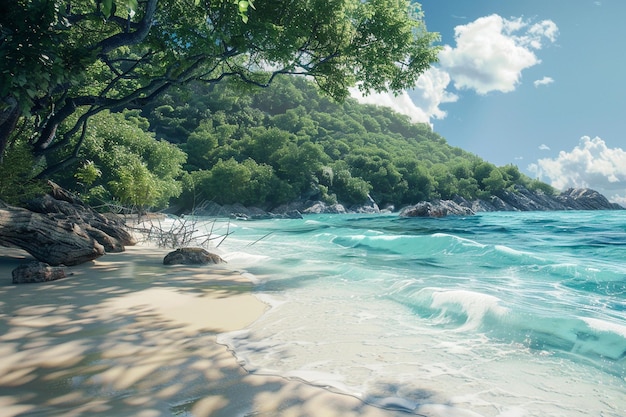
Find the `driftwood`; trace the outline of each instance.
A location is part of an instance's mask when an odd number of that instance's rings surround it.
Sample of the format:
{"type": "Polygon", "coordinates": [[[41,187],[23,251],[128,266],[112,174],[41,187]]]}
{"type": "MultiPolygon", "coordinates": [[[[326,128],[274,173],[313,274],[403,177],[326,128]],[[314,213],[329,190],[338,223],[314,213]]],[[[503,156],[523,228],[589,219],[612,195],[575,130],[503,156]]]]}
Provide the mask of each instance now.
{"type": "Polygon", "coordinates": [[[5,204],[0,204],[0,246],[18,247],[25,250],[38,260],[53,265],[75,265],[89,261],[101,256],[106,252],[122,252],[126,245],[133,245],[137,242],[126,229],[122,220],[115,217],[107,217],[94,211],[77,198],[50,181],[50,193],[29,201],[26,208],[13,207],[5,204]]]}
{"type": "Polygon", "coordinates": [[[5,207],[0,209],[0,245],[20,248],[25,250],[38,260],[53,265],[75,265],[92,260],[104,254],[105,250],[103,246],[90,236],[79,226],[72,222],[51,218],[43,214],[16,207],[5,207]]]}

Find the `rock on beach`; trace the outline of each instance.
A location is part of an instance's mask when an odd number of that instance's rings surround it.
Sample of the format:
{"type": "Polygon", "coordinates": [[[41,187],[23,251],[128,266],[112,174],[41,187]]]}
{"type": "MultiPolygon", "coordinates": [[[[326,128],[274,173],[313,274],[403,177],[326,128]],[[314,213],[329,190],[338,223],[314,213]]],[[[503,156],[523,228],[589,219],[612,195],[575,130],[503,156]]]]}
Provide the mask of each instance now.
{"type": "Polygon", "coordinates": [[[203,248],[189,247],[181,248],[169,253],[164,257],[163,264],[166,265],[181,265],[179,264],[187,265],[210,264],[216,264],[225,262],[219,255],[209,252],[203,248]]]}

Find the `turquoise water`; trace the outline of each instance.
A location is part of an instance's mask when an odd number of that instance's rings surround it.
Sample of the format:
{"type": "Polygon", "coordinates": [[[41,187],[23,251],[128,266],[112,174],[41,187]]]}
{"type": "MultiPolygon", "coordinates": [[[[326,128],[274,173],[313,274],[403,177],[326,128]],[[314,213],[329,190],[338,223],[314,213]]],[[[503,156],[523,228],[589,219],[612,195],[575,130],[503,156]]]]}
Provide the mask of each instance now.
{"type": "Polygon", "coordinates": [[[370,404],[403,413],[431,416],[498,416],[502,417],[553,416],[626,416],[626,212],[597,212],[487,213],[469,217],[433,219],[404,219],[394,215],[317,215],[298,220],[235,221],[228,225],[231,233],[218,248],[231,266],[247,271],[259,281],[258,295],[273,307],[247,330],[220,335],[250,372],[293,378],[358,397],[370,404]]]}

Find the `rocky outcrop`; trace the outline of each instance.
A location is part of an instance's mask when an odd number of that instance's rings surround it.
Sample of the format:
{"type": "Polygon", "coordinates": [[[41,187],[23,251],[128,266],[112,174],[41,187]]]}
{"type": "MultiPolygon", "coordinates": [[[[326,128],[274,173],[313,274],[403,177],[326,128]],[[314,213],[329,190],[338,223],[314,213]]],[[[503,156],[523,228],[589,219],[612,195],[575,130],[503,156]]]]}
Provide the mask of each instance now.
{"type": "Polygon", "coordinates": [[[461,198],[454,199],[461,205],[472,208],[475,212],[488,211],[545,211],[568,210],[622,210],[625,208],[618,204],[609,202],[607,198],[595,190],[585,188],[577,189],[569,189],[555,196],[548,195],[540,190],[535,191],[531,191],[522,186],[518,185],[514,187],[513,191],[505,190],[487,200],[480,200],[469,202],[461,198]]]}
{"type": "MultiPolygon", "coordinates": [[[[451,215],[467,216],[479,212],[508,211],[545,211],[568,210],[624,210],[619,204],[609,202],[607,198],[598,192],[590,189],[569,189],[556,196],[549,195],[540,190],[531,191],[522,186],[517,185],[511,190],[504,190],[498,194],[485,199],[470,201],[458,196],[451,200],[436,200],[424,202],[402,209],[400,215],[407,217],[441,217],[451,215]]],[[[209,203],[201,210],[197,210],[192,214],[213,217],[228,217],[239,220],[255,220],[285,218],[291,219],[302,218],[302,214],[326,214],[367,213],[371,214],[394,211],[393,206],[380,210],[378,204],[369,196],[367,201],[362,204],[351,206],[347,208],[341,204],[328,204],[320,200],[303,199],[279,206],[269,211],[254,207],[245,207],[240,204],[220,206],[214,203],[209,203]]]]}
{"type": "Polygon", "coordinates": [[[68,266],[75,265],[92,260],[109,252],[122,252],[125,245],[135,245],[135,240],[127,231],[122,220],[116,217],[107,217],[91,209],[81,201],[53,183],[49,181],[50,193],[29,201],[26,208],[15,207],[4,204],[0,208],[0,245],[24,249],[36,259],[54,266],[63,264],[68,266]]]}
{"type": "Polygon", "coordinates": [[[436,217],[434,218],[449,216],[447,215],[464,216],[472,215],[475,213],[471,208],[462,206],[451,200],[437,200],[432,202],[421,202],[413,206],[408,207],[401,210],[400,215],[402,217],[436,217]]]}
{"type": "Polygon", "coordinates": [[[91,236],[78,224],[72,221],[58,218],[51,218],[43,214],[34,212],[21,208],[8,206],[0,209],[0,245],[24,249],[36,259],[54,266],[63,264],[68,266],[83,263],[97,258],[105,254],[105,248],[91,236]]]}
{"type": "Polygon", "coordinates": [[[521,186],[515,186],[514,191],[504,190],[497,196],[492,196],[488,199],[470,201],[458,196],[451,200],[436,200],[432,202],[421,202],[413,206],[405,208],[400,212],[400,216],[407,217],[443,217],[449,215],[465,216],[480,212],[511,211],[547,211],[570,210],[621,210],[625,209],[618,204],[609,202],[607,198],[595,190],[587,189],[569,189],[556,196],[548,195],[541,191],[531,191],[521,186]]]}
{"type": "Polygon", "coordinates": [[[186,248],[181,248],[169,253],[164,257],[163,264],[166,265],[191,265],[214,264],[223,263],[225,262],[219,255],[209,252],[202,248],[190,247],[184,247],[186,248]]]}
{"type": "Polygon", "coordinates": [[[12,280],[13,284],[33,283],[37,283],[57,280],[66,277],[65,269],[61,267],[53,267],[45,263],[36,261],[32,261],[20,265],[12,271],[12,280]]]}
{"type": "Polygon", "coordinates": [[[81,226],[86,232],[105,248],[106,252],[122,252],[125,246],[131,246],[136,244],[136,239],[126,230],[123,219],[113,215],[107,216],[95,211],[79,199],[50,181],[49,183],[51,189],[49,193],[33,199],[26,203],[26,208],[30,211],[43,214],[52,219],[58,219],[62,221],[70,221],[81,226]]]}
{"type": "Polygon", "coordinates": [[[557,200],[574,210],[622,210],[625,208],[616,203],[609,202],[607,198],[595,190],[589,189],[578,189],[570,188],[556,197],[557,200]]]}

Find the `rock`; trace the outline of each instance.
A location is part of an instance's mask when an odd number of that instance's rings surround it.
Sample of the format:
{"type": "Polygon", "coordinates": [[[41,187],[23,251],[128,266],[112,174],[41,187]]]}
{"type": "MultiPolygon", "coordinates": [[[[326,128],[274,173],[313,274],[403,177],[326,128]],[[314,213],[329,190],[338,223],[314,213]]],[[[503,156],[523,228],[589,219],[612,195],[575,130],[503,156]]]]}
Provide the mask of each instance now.
{"type": "Polygon", "coordinates": [[[107,217],[95,211],[81,203],[71,203],[67,201],[55,199],[52,194],[47,194],[31,200],[27,203],[27,208],[31,211],[38,213],[45,214],[49,217],[66,221],[71,221],[79,225],[91,236],[97,241],[104,246],[107,252],[119,252],[123,251],[125,245],[132,245],[136,244],[136,240],[126,229],[123,220],[119,218],[107,217]]]}
{"type": "Polygon", "coordinates": [[[622,210],[625,208],[618,204],[609,202],[603,195],[594,190],[584,188],[580,189],[569,189],[556,196],[549,195],[540,190],[531,191],[520,185],[516,185],[512,190],[503,190],[496,196],[492,196],[487,200],[477,200],[467,204],[476,212],[487,211],[547,211],[570,210],[622,210]]]}
{"type": "Polygon", "coordinates": [[[179,265],[181,264],[186,265],[211,264],[226,263],[219,255],[209,252],[202,248],[190,247],[181,248],[169,253],[164,257],[163,264],[166,265],[179,265]]]}
{"type": "Polygon", "coordinates": [[[381,212],[381,211],[378,205],[370,195],[368,194],[367,198],[365,203],[358,205],[351,206],[349,209],[349,212],[369,214],[377,214],[381,212]]]}
{"type": "Polygon", "coordinates": [[[0,245],[23,248],[38,260],[53,265],[75,265],[92,260],[108,252],[123,252],[126,245],[136,245],[136,240],[127,230],[123,219],[114,215],[106,216],[90,208],[77,197],[48,180],[49,190],[47,194],[34,198],[26,203],[26,208],[14,207],[4,204],[0,208],[0,245]]]}
{"type": "Polygon", "coordinates": [[[321,201],[316,201],[302,211],[305,214],[344,214],[348,212],[343,205],[339,204],[335,204],[329,205],[321,201]]]}
{"type": "Polygon", "coordinates": [[[28,263],[22,264],[12,271],[12,280],[13,284],[34,283],[44,282],[57,280],[66,277],[65,270],[61,267],[53,267],[43,262],[32,261],[28,263]]]}
{"type": "Polygon", "coordinates": [[[470,208],[462,206],[451,200],[437,200],[433,202],[421,202],[413,206],[408,207],[401,210],[400,215],[402,217],[426,217],[437,218],[452,215],[462,216],[473,215],[474,213],[470,208]]]}
{"type": "Polygon", "coordinates": [[[585,188],[579,189],[569,188],[556,197],[556,200],[573,209],[578,210],[622,210],[625,208],[618,204],[609,202],[607,198],[595,190],[585,188]]]}
{"type": "Polygon", "coordinates": [[[0,245],[24,249],[36,259],[51,265],[75,265],[95,259],[105,253],[104,247],[88,234],[84,228],[70,219],[66,219],[62,216],[56,217],[30,211],[22,208],[12,207],[0,208],[0,245]]]}

